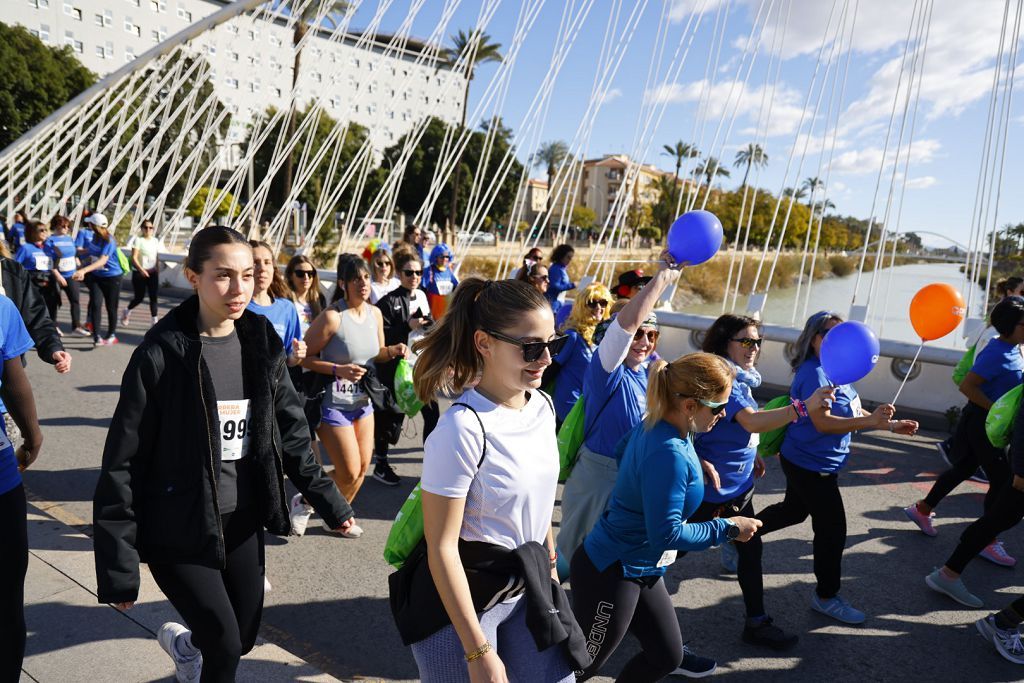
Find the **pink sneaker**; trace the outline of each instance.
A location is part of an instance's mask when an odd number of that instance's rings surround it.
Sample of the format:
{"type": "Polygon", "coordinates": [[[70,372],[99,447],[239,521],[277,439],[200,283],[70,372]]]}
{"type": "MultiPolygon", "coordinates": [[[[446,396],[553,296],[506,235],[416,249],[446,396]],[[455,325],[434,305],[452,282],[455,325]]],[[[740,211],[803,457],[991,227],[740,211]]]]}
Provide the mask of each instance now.
{"type": "Polygon", "coordinates": [[[931,517],[934,517],[934,512],[928,515],[924,515],[918,508],[916,503],[904,508],[904,512],[909,519],[914,522],[923,533],[931,537],[937,536],[937,532],[933,526],[931,517]]]}
{"type": "Polygon", "coordinates": [[[995,540],[986,547],[979,555],[984,558],[995,564],[1006,567],[1014,567],[1018,561],[1008,554],[1001,541],[995,540]]]}

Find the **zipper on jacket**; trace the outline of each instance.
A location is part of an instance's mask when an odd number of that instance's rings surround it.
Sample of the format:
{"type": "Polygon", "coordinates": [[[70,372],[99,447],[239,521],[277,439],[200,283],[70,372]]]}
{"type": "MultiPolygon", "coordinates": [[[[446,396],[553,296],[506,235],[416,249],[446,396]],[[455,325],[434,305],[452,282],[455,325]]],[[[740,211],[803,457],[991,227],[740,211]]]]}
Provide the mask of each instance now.
{"type": "MultiPolygon", "coordinates": [[[[272,426],[272,443],[276,466],[278,469],[276,480],[277,479],[280,495],[281,505],[281,510],[287,518],[289,515],[286,490],[284,484],[283,452],[283,447],[279,444],[277,436],[275,434],[276,416],[273,417],[274,423],[272,426]]],[[[271,408],[273,414],[276,404],[276,395],[279,385],[277,378],[277,372],[272,377],[272,383],[273,387],[272,392],[271,408]]],[[[285,365],[285,372],[287,372],[286,361],[282,361],[285,365]]]]}
{"type": "Polygon", "coordinates": [[[216,477],[213,460],[213,442],[210,436],[212,428],[210,423],[206,399],[203,389],[201,369],[202,357],[202,343],[200,339],[200,347],[197,365],[197,376],[201,403],[207,427],[208,447],[208,471],[210,476],[218,535],[218,554],[222,565],[226,564],[226,546],[220,512],[216,477]]]}

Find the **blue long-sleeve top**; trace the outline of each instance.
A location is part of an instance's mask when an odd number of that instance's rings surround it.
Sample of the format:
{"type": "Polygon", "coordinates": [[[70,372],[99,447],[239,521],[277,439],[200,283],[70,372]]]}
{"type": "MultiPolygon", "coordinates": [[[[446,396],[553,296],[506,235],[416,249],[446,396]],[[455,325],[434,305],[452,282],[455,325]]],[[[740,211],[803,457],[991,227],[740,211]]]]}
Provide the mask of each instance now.
{"type": "Polygon", "coordinates": [[[566,266],[560,263],[555,263],[548,269],[549,279],[549,283],[548,288],[545,294],[549,301],[555,302],[563,292],[574,289],[577,285],[572,282],[567,273],[566,266]]]}
{"type": "Polygon", "coordinates": [[[686,521],[702,503],[704,490],[702,470],[690,439],[681,438],[677,429],[666,421],[661,421],[649,430],[639,423],[623,440],[617,479],[607,508],[584,542],[585,551],[596,567],[602,571],[618,560],[626,577],[662,576],[675,558],[675,551],[703,550],[724,543],[729,523],[724,518],[691,524],[686,521]]]}

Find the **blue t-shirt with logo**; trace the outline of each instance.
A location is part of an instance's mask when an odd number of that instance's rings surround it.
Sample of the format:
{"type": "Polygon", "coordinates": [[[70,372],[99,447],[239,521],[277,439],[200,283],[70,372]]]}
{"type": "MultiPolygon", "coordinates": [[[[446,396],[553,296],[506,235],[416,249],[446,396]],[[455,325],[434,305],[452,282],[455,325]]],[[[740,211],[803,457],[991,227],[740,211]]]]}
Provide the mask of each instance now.
{"type": "Polygon", "coordinates": [[[283,342],[286,356],[292,352],[292,340],[302,340],[300,320],[294,304],[289,298],[276,298],[270,306],[257,305],[253,300],[247,305],[248,309],[268,319],[283,342]]]}
{"type": "Polygon", "coordinates": [[[560,364],[561,368],[556,379],[553,398],[556,415],[560,421],[564,421],[582,393],[586,372],[593,356],[593,349],[577,331],[569,330],[565,332],[569,338],[565,346],[554,361],[560,364]]]}
{"type": "Polygon", "coordinates": [[[51,258],[60,274],[66,278],[71,276],[77,268],[76,258],[76,247],[74,239],[69,235],[52,235],[44,244],[44,249],[51,258]]]}
{"type": "Polygon", "coordinates": [[[756,455],[755,438],[734,419],[746,407],[756,411],[758,407],[749,386],[742,382],[734,380],[729,398],[723,414],[711,431],[695,435],[694,446],[698,455],[713,465],[720,478],[721,487],[717,490],[710,486],[705,487],[704,500],[717,503],[729,501],[746,492],[753,484],[753,466],[756,455]]]}
{"type": "Polygon", "coordinates": [[[971,371],[985,380],[980,388],[985,395],[993,402],[997,400],[1004,394],[1021,383],[1024,370],[1024,360],[1019,346],[1003,341],[997,337],[988,342],[975,358],[971,371]]]}
{"type": "Polygon", "coordinates": [[[93,276],[99,278],[110,278],[124,275],[124,272],[120,265],[117,253],[117,246],[113,236],[105,242],[98,241],[94,235],[94,239],[87,243],[86,248],[91,259],[97,259],[103,256],[107,256],[107,260],[102,268],[92,271],[93,276]]]}
{"type": "MultiPolygon", "coordinates": [[[[837,473],[844,465],[848,455],[851,436],[849,432],[838,434],[823,434],[816,429],[809,417],[802,417],[796,422],[788,426],[781,448],[781,455],[792,463],[806,470],[823,473],[837,473]]],[[[827,378],[818,358],[812,357],[798,367],[790,391],[791,398],[807,401],[818,388],[831,385],[827,378]]],[[[847,384],[836,387],[835,394],[830,410],[833,416],[847,418],[860,416],[861,406],[860,398],[852,386],[847,384]]]]}
{"type": "Polygon", "coordinates": [[[23,243],[14,256],[14,260],[22,265],[27,271],[42,272],[50,272],[54,266],[51,258],[43,248],[31,243],[23,243]]]}
{"type": "Polygon", "coordinates": [[[629,369],[623,361],[610,372],[605,371],[598,352],[594,352],[584,379],[585,411],[586,418],[584,432],[587,436],[585,444],[592,452],[609,457],[615,457],[616,446],[625,434],[642,421],[646,408],[646,397],[649,361],[644,362],[634,370],[629,369]]]}
{"type": "MultiPolygon", "coordinates": [[[[32,348],[34,344],[14,303],[8,297],[0,295],[0,354],[4,362],[20,356],[32,348]]],[[[9,492],[21,483],[21,477],[18,468],[13,446],[7,438],[3,420],[0,420],[0,431],[3,435],[0,439],[0,495],[9,492]]],[[[0,365],[0,379],[2,379],[2,365],[0,365]]]]}

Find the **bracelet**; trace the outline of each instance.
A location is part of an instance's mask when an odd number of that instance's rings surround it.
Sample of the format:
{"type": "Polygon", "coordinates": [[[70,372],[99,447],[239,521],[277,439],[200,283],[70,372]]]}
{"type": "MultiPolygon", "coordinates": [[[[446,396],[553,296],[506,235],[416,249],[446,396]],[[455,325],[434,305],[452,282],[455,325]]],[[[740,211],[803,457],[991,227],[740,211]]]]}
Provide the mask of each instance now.
{"type": "Polygon", "coordinates": [[[549,558],[552,569],[557,566],[558,554],[557,550],[549,554],[549,558]]]}
{"type": "Polygon", "coordinates": [[[480,658],[491,651],[492,647],[489,642],[485,641],[485,643],[474,651],[465,654],[465,659],[468,663],[480,658]]]}
{"type": "Polygon", "coordinates": [[[791,399],[791,404],[796,412],[797,418],[792,421],[796,422],[802,417],[808,417],[808,411],[805,402],[799,399],[791,399]]]}

